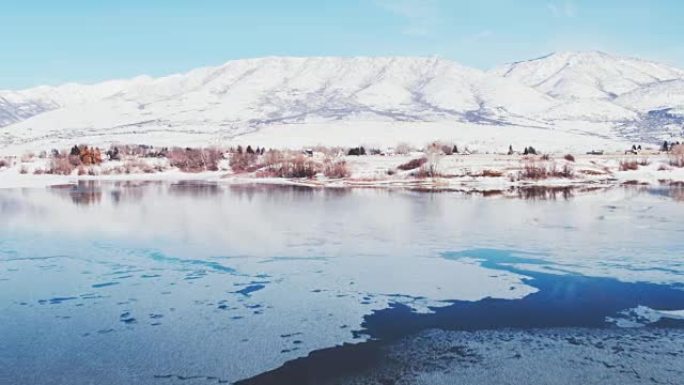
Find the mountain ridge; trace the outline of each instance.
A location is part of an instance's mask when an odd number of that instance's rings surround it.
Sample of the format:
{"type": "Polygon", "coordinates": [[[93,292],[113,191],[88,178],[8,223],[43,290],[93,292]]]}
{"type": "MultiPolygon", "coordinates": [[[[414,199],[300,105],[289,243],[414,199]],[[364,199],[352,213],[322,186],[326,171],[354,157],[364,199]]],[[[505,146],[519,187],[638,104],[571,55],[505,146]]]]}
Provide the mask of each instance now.
{"type": "Polygon", "coordinates": [[[154,78],[146,75],[85,85],[70,83],[55,87],[41,86],[19,91],[0,91],[0,146],[52,137],[77,137],[83,133],[114,132],[122,126],[142,131],[217,132],[226,137],[235,137],[275,125],[347,122],[410,123],[447,122],[508,127],[518,126],[556,128],[581,123],[607,125],[600,134],[621,137],[633,127],[639,127],[637,139],[653,142],[677,132],[680,111],[684,111],[684,70],[654,62],[591,51],[554,53],[535,59],[507,64],[488,71],[467,67],[451,60],[434,57],[270,57],[229,61],[219,66],[199,68],[183,73],[154,78]],[[654,107],[672,112],[653,120],[654,107]],[[658,103],[653,104],[654,95],[658,95],[658,103]]]}

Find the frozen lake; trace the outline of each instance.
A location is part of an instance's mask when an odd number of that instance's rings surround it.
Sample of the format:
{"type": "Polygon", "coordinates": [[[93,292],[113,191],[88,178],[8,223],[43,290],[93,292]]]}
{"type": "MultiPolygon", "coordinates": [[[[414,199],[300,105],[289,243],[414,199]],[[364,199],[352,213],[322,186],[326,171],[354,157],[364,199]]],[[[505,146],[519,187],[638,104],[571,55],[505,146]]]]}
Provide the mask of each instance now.
{"type": "MultiPolygon", "coordinates": [[[[431,339],[462,341],[463,335],[443,335],[429,329],[452,333],[515,330],[506,341],[533,327],[540,345],[557,344],[557,333],[550,337],[542,330],[589,330],[619,333],[623,330],[669,330],[667,341],[678,341],[684,315],[684,190],[651,188],[615,189],[590,192],[523,190],[517,199],[448,192],[322,189],[264,186],[228,186],[192,183],[124,183],[93,183],[44,189],[0,189],[0,368],[0,384],[199,384],[228,383],[249,379],[246,383],[322,383],[375,367],[391,372],[381,357],[419,346],[405,339],[426,334],[431,339]]],[[[449,383],[442,374],[417,372],[422,383],[449,383]]],[[[348,383],[365,383],[356,377],[348,383]]]]}

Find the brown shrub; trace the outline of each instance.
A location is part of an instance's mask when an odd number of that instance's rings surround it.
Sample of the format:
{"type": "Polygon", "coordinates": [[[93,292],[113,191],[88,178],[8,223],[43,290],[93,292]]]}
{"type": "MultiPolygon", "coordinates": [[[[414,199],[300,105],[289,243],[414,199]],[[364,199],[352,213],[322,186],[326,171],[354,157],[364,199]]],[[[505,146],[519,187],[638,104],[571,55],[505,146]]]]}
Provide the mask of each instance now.
{"type": "Polygon", "coordinates": [[[0,157],[0,169],[3,168],[10,167],[10,165],[11,165],[9,161],[5,159],[1,159],[0,157]]]}
{"type": "Polygon", "coordinates": [[[570,165],[566,164],[559,170],[554,162],[549,165],[542,164],[534,161],[527,161],[524,166],[522,171],[518,173],[519,179],[530,179],[535,180],[551,178],[574,178],[574,170],[570,165]]]}
{"type": "MultiPolygon", "coordinates": [[[[325,170],[321,164],[302,154],[298,153],[284,153],[275,150],[271,150],[261,159],[263,163],[260,163],[255,160],[245,169],[243,163],[236,164],[234,170],[239,169],[247,171],[257,171],[255,176],[260,177],[295,178],[314,178],[321,170],[325,170]]],[[[333,176],[336,171],[342,174],[347,165],[342,162],[345,166],[337,165],[334,172],[332,167],[329,171],[333,176]]],[[[235,159],[242,161],[240,155],[235,159]]]]}
{"type": "Polygon", "coordinates": [[[680,156],[684,156],[684,144],[679,144],[681,145],[676,145],[672,147],[671,151],[670,151],[672,155],[680,156]]]}
{"type": "Polygon", "coordinates": [[[397,168],[404,171],[413,170],[421,167],[427,163],[428,159],[424,157],[422,158],[413,159],[406,163],[399,165],[397,168]]]}
{"type": "Polygon", "coordinates": [[[441,175],[435,166],[431,164],[423,164],[419,169],[412,173],[412,177],[413,176],[417,178],[431,178],[440,177],[441,175]]]}
{"type": "Polygon", "coordinates": [[[499,177],[503,176],[503,172],[495,170],[486,169],[482,171],[481,176],[484,177],[499,177]]]}
{"type": "Polygon", "coordinates": [[[348,168],[346,161],[342,160],[334,161],[330,160],[326,160],[324,164],[323,174],[329,178],[348,178],[351,174],[348,168]]]}
{"type": "Polygon", "coordinates": [[[549,154],[544,154],[539,158],[542,160],[547,161],[551,160],[551,158],[549,154]]]}
{"type": "Polygon", "coordinates": [[[77,166],[72,163],[73,156],[63,156],[55,157],[51,159],[49,170],[45,170],[47,174],[65,175],[70,175],[77,166]]]}
{"type": "Polygon", "coordinates": [[[22,165],[19,170],[20,174],[28,174],[28,167],[24,165],[22,165]]]}
{"type": "Polygon", "coordinates": [[[102,161],[102,156],[99,148],[90,148],[84,145],[77,148],[79,153],[78,156],[81,163],[86,166],[100,164],[102,161]]]}
{"type": "Polygon", "coordinates": [[[638,162],[635,160],[621,160],[619,163],[619,171],[621,171],[638,170],[639,166],[638,162]]]}
{"type": "Polygon", "coordinates": [[[313,178],[318,172],[320,168],[320,165],[314,161],[300,154],[286,160],[278,170],[277,168],[277,176],[284,178],[313,178]]]}
{"type": "MultiPolygon", "coordinates": [[[[248,172],[252,172],[259,168],[258,163],[257,165],[258,155],[244,152],[235,152],[230,155],[229,164],[230,168],[236,173],[248,172]]],[[[275,158],[272,158],[271,157],[271,161],[276,162],[275,158]]],[[[275,153],[270,156],[275,157],[275,153]]],[[[267,155],[265,159],[270,159],[267,155]]],[[[270,150],[267,154],[271,154],[270,150]]]]}
{"type": "Polygon", "coordinates": [[[222,153],[218,149],[212,148],[207,149],[181,148],[173,148],[167,153],[167,157],[171,166],[176,167],[182,171],[187,172],[218,171],[218,163],[222,157],[222,153]]]}
{"type": "Polygon", "coordinates": [[[446,155],[453,155],[455,151],[456,146],[452,143],[442,142],[437,141],[431,143],[425,147],[424,152],[429,153],[436,153],[446,155]]]}
{"type": "Polygon", "coordinates": [[[575,157],[571,154],[566,154],[564,157],[565,160],[571,162],[575,162],[575,157]]]}
{"type": "Polygon", "coordinates": [[[650,165],[651,162],[650,161],[648,158],[642,158],[636,163],[641,166],[646,166],[650,165]]]}

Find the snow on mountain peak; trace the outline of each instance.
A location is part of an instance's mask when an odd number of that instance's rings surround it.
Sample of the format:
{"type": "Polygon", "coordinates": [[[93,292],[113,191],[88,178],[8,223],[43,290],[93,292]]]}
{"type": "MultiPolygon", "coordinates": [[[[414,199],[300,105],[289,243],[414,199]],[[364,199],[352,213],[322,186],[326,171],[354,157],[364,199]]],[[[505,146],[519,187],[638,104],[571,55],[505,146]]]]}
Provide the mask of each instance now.
{"type": "MultiPolygon", "coordinates": [[[[466,124],[517,127],[523,126],[555,129],[569,122],[585,122],[587,126],[613,127],[618,136],[629,126],[639,127],[635,132],[656,132],[665,125],[670,133],[679,120],[668,113],[653,115],[652,110],[682,110],[684,71],[649,61],[614,56],[601,52],[564,52],[506,65],[491,71],[470,68],[446,59],[418,57],[271,57],[230,61],[220,66],[199,68],[185,73],[156,78],[144,76],[89,85],[69,84],[56,87],[40,87],[19,91],[0,91],[0,132],[0,146],[52,137],[77,138],[82,134],[137,135],[141,133],[199,133],[231,138],[276,126],[371,123],[413,126],[423,123],[466,124]]],[[[602,129],[601,136],[613,135],[602,129]]]]}
{"type": "Polygon", "coordinates": [[[513,63],[494,69],[492,73],[501,76],[514,79],[556,98],[563,99],[575,99],[588,98],[611,99],[642,86],[655,82],[675,79],[684,78],[684,71],[658,63],[632,58],[611,55],[598,51],[568,52],[555,53],[536,59],[513,63]]]}

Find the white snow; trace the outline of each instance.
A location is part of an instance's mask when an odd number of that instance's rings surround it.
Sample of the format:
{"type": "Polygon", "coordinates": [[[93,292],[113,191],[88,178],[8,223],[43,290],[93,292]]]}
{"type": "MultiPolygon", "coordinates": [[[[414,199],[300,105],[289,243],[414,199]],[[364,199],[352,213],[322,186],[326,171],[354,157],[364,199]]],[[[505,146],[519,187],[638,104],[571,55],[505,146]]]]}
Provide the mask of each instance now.
{"type": "Polygon", "coordinates": [[[653,309],[649,307],[640,305],[638,307],[622,311],[615,317],[608,317],[607,321],[615,324],[620,327],[627,328],[642,327],[659,321],[664,318],[680,320],[684,320],[684,310],[661,310],[653,309]]]}
{"type": "Polygon", "coordinates": [[[648,61],[618,57],[596,52],[556,54],[534,60],[515,63],[487,72],[463,66],[452,61],[434,58],[390,57],[368,58],[313,57],[309,58],[279,57],[231,61],[221,66],[196,69],[187,73],[158,78],[144,76],[89,85],[69,84],[57,87],[40,87],[19,91],[0,91],[0,153],[17,155],[26,150],[44,150],[77,142],[100,145],[118,142],[184,145],[255,140],[262,140],[274,147],[298,146],[304,143],[319,143],[328,145],[357,144],[366,140],[389,146],[401,139],[423,143],[442,138],[507,146],[511,142],[545,140],[545,147],[587,146],[599,137],[618,143],[631,128],[630,140],[682,137],[676,120],[652,122],[646,114],[653,109],[684,109],[684,71],[648,61]],[[646,121],[649,128],[642,132],[637,128],[646,121]],[[596,123],[601,123],[600,132],[593,132],[596,123]],[[400,138],[394,137],[400,127],[400,138]]]}

